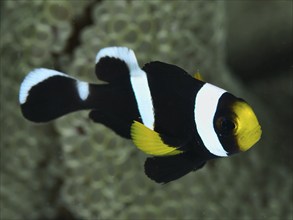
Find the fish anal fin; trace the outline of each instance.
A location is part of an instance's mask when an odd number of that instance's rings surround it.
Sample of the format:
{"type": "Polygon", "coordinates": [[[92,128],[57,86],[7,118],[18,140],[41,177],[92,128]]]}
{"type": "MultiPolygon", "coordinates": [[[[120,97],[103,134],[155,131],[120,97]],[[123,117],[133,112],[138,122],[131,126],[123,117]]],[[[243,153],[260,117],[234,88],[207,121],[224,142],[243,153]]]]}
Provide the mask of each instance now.
{"type": "Polygon", "coordinates": [[[179,147],[172,146],[165,144],[161,137],[159,133],[150,129],[141,123],[135,120],[131,126],[131,138],[136,146],[142,151],[147,154],[155,156],[166,156],[175,155],[183,153],[183,151],[176,149],[179,147]]]}
{"type": "Polygon", "coordinates": [[[144,167],[145,169],[145,174],[151,179],[158,183],[167,183],[171,181],[173,181],[182,177],[192,171],[194,171],[202,167],[205,163],[205,161],[199,160],[193,158],[189,155],[189,151],[184,153],[173,156],[163,157],[150,157],[146,159],[144,167]]]}

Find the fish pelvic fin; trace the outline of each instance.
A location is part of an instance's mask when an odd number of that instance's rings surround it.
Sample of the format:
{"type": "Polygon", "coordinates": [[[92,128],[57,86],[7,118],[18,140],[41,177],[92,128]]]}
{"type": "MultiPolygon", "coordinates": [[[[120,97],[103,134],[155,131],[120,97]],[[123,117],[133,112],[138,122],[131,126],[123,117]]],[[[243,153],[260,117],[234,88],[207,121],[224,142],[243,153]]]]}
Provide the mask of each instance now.
{"type": "Polygon", "coordinates": [[[177,147],[168,145],[163,141],[159,133],[150,129],[141,123],[135,120],[131,126],[131,131],[130,131],[133,142],[137,147],[139,149],[145,153],[150,155],[157,156],[168,156],[175,155],[183,153],[183,151],[177,149],[177,147]]]}

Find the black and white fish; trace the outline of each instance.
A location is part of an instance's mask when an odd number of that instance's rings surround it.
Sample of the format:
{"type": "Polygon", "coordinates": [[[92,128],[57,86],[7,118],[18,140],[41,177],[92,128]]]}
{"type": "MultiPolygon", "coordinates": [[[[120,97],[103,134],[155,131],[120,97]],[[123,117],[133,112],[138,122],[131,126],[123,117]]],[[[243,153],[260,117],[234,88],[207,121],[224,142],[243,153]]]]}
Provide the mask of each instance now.
{"type": "Polygon", "coordinates": [[[101,123],[110,128],[118,134],[125,138],[131,139],[140,150],[151,156],[145,162],[145,172],[148,177],[159,183],[166,183],[179,178],[190,172],[201,168],[208,160],[222,157],[226,157],[236,153],[246,151],[256,143],[261,137],[261,129],[255,113],[245,101],[220,88],[190,76],[182,69],[174,65],[156,61],[145,64],[143,68],[139,67],[135,54],[132,50],[124,47],[111,47],[100,50],[96,57],[95,73],[98,78],[107,83],[98,85],[80,81],[66,74],[53,70],[42,68],[31,71],[25,78],[20,87],[19,100],[23,116],[32,122],[47,122],[74,111],[83,110],[90,110],[89,116],[94,122],[101,123]]]}

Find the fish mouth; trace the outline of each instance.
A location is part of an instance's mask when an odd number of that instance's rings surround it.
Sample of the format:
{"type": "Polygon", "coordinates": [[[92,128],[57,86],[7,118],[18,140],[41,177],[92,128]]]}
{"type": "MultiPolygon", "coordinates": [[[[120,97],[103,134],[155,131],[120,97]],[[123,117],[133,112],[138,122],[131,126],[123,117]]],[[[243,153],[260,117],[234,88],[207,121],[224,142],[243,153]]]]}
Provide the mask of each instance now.
{"type": "Polygon", "coordinates": [[[257,143],[260,139],[262,134],[262,130],[260,125],[257,126],[257,127],[252,130],[249,137],[255,140],[255,142],[253,144],[257,143]]]}
{"type": "Polygon", "coordinates": [[[262,134],[262,130],[260,125],[257,126],[248,132],[242,135],[239,139],[239,142],[242,144],[239,144],[240,148],[241,151],[245,151],[249,149],[260,140],[262,134]]]}

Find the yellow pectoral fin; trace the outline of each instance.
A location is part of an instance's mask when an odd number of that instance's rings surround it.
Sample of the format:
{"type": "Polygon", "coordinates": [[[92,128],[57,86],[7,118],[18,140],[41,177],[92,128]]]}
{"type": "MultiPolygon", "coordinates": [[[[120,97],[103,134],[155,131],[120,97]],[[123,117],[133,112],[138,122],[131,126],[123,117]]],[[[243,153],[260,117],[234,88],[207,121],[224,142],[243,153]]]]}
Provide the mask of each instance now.
{"type": "Polygon", "coordinates": [[[203,78],[199,72],[200,71],[196,72],[194,75],[194,78],[198,80],[203,81],[203,78]]]}
{"type": "Polygon", "coordinates": [[[136,121],[135,120],[131,127],[131,137],[135,145],[141,150],[145,153],[150,155],[157,156],[167,156],[176,155],[182,153],[184,152],[179,150],[178,150],[174,147],[168,145],[163,142],[159,134],[159,133],[156,132],[148,128],[141,123],[136,121]]]}

